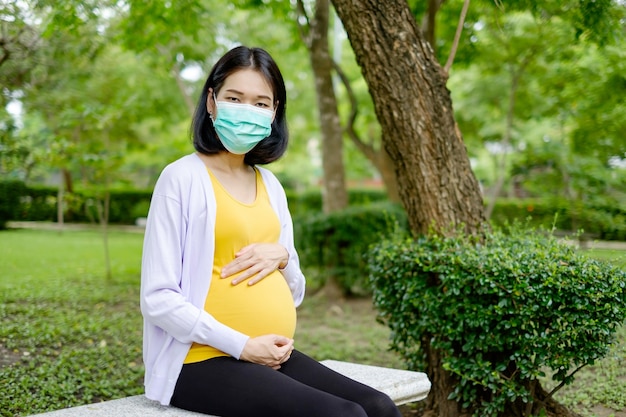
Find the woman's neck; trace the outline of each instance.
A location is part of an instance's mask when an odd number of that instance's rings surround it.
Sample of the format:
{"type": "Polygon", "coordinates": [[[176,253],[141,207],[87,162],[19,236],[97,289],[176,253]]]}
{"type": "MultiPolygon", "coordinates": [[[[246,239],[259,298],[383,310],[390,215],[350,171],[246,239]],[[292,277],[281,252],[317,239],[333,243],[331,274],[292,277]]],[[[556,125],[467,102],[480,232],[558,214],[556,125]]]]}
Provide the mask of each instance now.
{"type": "Polygon", "coordinates": [[[226,173],[234,173],[249,172],[252,168],[244,162],[245,155],[238,155],[225,151],[208,155],[198,153],[198,154],[208,168],[226,173]]]}

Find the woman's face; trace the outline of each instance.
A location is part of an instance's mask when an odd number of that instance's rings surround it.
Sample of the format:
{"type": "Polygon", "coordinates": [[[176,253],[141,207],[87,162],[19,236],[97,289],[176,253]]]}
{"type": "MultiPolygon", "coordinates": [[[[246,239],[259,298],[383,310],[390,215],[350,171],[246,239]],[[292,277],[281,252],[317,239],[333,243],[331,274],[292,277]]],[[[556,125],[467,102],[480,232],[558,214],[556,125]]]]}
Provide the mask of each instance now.
{"type": "MultiPolygon", "coordinates": [[[[272,89],[263,75],[258,71],[251,69],[243,69],[233,73],[226,78],[221,88],[216,95],[217,101],[221,101],[244,104],[248,104],[272,111],[274,110],[274,99],[272,89]]],[[[211,89],[209,89],[207,100],[207,111],[215,117],[217,117],[215,104],[213,96],[215,92],[211,89]]]]}

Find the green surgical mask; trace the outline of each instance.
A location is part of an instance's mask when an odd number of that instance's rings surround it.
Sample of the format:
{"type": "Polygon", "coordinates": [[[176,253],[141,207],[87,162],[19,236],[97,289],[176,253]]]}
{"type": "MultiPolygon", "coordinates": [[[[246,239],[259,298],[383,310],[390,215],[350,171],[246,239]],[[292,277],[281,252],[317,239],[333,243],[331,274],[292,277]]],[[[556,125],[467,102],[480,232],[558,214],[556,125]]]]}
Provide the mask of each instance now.
{"type": "Polygon", "coordinates": [[[274,111],[247,104],[233,103],[221,101],[217,101],[215,95],[214,97],[217,109],[217,117],[213,121],[213,125],[218,136],[224,147],[230,152],[234,154],[246,154],[252,149],[262,140],[269,136],[271,132],[271,125],[274,115],[274,111]]]}

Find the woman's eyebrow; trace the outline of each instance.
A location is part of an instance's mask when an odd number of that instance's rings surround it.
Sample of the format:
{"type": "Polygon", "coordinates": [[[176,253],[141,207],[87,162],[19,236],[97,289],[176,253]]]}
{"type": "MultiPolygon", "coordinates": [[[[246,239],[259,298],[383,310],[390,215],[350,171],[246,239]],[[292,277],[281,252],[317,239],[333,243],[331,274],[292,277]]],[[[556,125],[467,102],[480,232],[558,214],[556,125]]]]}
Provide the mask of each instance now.
{"type": "MultiPolygon", "coordinates": [[[[234,89],[227,89],[226,92],[231,92],[229,93],[235,94],[241,96],[245,95],[244,93],[238,90],[234,89]]],[[[266,95],[258,95],[257,98],[262,99],[266,99],[270,101],[272,101],[271,97],[270,97],[266,95]]]]}

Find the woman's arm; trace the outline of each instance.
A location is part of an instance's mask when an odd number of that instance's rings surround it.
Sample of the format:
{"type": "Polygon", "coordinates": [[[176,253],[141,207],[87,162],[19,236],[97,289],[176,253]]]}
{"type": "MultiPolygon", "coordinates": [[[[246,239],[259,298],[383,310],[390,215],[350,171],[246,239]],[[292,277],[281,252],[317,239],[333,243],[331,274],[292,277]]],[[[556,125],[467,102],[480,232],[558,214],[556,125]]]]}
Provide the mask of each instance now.
{"type": "MultiPolygon", "coordinates": [[[[238,359],[249,337],[221,323],[203,310],[203,305],[195,305],[188,300],[194,288],[187,288],[185,293],[182,288],[184,251],[188,219],[175,190],[179,181],[174,181],[165,171],[155,188],[147,221],[142,259],[140,303],[142,313],[147,321],[163,330],[184,344],[194,342],[210,345],[238,359]]],[[[193,273],[186,285],[191,286],[194,278],[193,273]]]]}

